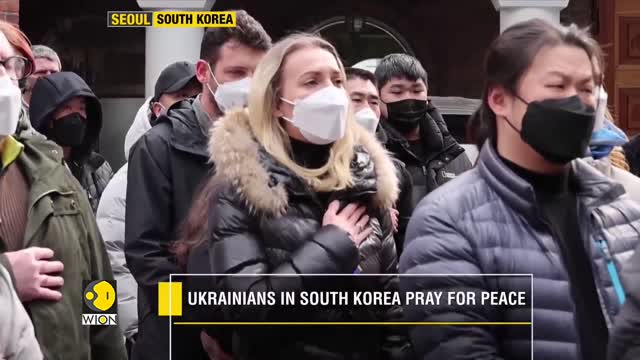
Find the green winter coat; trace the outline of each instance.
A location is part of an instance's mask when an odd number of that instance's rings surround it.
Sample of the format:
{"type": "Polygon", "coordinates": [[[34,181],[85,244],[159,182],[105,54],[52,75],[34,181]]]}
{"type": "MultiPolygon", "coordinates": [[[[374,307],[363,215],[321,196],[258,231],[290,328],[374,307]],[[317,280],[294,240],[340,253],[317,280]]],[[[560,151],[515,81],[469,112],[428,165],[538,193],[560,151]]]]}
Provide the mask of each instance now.
{"type": "MultiPolygon", "coordinates": [[[[88,199],[77,181],[63,164],[62,151],[57,145],[39,136],[18,135],[16,139],[25,146],[13,165],[20,166],[30,186],[28,218],[25,235],[24,248],[37,246],[50,248],[55,252],[54,259],[64,263],[62,297],[60,302],[34,301],[24,304],[30,316],[45,359],[50,360],[126,360],[126,355],[122,334],[118,326],[83,326],[81,322],[83,307],[83,280],[113,280],[112,270],[88,199]]],[[[0,241],[0,253],[4,250],[0,241]]]]}

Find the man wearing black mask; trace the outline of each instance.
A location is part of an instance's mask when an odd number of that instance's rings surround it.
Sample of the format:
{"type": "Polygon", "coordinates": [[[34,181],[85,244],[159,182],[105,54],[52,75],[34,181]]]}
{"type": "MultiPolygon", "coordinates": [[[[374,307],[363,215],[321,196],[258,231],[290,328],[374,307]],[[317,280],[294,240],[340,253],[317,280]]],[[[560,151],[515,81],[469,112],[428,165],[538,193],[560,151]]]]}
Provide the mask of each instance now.
{"type": "Polygon", "coordinates": [[[411,174],[413,182],[412,203],[414,208],[424,196],[461,173],[471,168],[471,164],[462,148],[449,132],[445,122],[435,107],[428,102],[427,97],[428,88],[427,73],[418,60],[406,54],[391,54],[382,59],[375,70],[382,102],[381,109],[384,118],[379,129],[378,137],[397,158],[405,163],[407,169],[411,174]]]}
{"type": "Polygon", "coordinates": [[[36,82],[32,92],[29,114],[31,123],[34,129],[56,143],[63,148],[65,161],[68,167],[87,193],[92,208],[95,214],[102,193],[113,174],[112,170],[108,162],[99,154],[94,151],[97,144],[102,124],[101,104],[95,95],[83,79],[75,73],[69,72],[59,72],[42,78],[36,82]]]}

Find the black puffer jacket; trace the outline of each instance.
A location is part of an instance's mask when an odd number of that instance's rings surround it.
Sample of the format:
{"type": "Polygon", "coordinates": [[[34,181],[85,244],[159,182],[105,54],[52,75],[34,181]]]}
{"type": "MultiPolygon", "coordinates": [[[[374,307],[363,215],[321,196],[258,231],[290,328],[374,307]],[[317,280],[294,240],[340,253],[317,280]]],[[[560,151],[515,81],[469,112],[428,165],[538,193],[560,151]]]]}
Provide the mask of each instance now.
{"type": "Polygon", "coordinates": [[[395,208],[398,212],[398,226],[397,231],[394,236],[396,244],[396,250],[398,257],[401,255],[404,245],[406,229],[414,209],[414,205],[412,201],[413,195],[413,181],[411,176],[404,163],[393,157],[393,162],[396,167],[399,183],[399,196],[397,202],[396,200],[395,208]]]}
{"type": "MultiPolygon", "coordinates": [[[[398,194],[398,182],[392,161],[372,135],[362,131],[352,163],[352,171],[356,184],[351,190],[334,192],[329,199],[368,204],[374,233],[357,248],[344,231],[334,226],[320,226],[326,207],[302,180],[270,156],[255,140],[248,125],[247,112],[237,112],[228,115],[214,126],[210,141],[210,153],[217,172],[213,181],[221,187],[212,201],[210,215],[210,258],[213,273],[263,274],[351,274],[358,270],[364,273],[397,274],[397,262],[388,209],[394,204],[398,194]]],[[[402,359],[410,349],[406,338],[401,331],[387,327],[354,328],[325,326],[316,328],[282,327],[268,330],[237,328],[233,347],[234,359],[402,359]]],[[[318,321],[355,321],[353,317],[364,315],[338,309],[326,310],[305,310],[304,314],[283,313],[268,307],[250,309],[233,307],[224,312],[226,321],[243,321],[297,319],[314,319],[318,321]]],[[[315,289],[316,282],[309,279],[263,277],[252,283],[229,277],[216,283],[217,290],[226,291],[270,290],[283,289],[290,291],[315,289]]],[[[381,321],[401,318],[401,307],[389,307],[380,312],[366,312],[366,319],[381,321]]],[[[398,285],[397,276],[388,276],[372,286],[380,290],[396,290],[398,285]]],[[[352,278],[345,278],[344,282],[333,282],[330,287],[337,289],[353,289],[352,278]]]]}
{"type": "Polygon", "coordinates": [[[640,245],[635,251],[635,253],[623,269],[623,280],[625,284],[626,298],[625,303],[616,319],[616,325],[613,333],[610,338],[608,360],[635,360],[640,359],[640,245]]]}
{"type": "Polygon", "coordinates": [[[460,174],[470,169],[472,165],[465,153],[464,149],[456,141],[447,128],[445,121],[434,106],[429,104],[427,114],[420,125],[421,138],[428,155],[425,157],[420,154],[416,154],[411,151],[409,143],[404,136],[388,124],[385,120],[381,121],[377,137],[389,151],[393,153],[396,158],[404,163],[413,180],[411,201],[414,209],[422,198],[435,189],[460,174]]]}
{"type": "Polygon", "coordinates": [[[98,99],[83,79],[75,73],[69,72],[60,72],[41,78],[34,87],[29,110],[29,118],[34,129],[40,133],[48,137],[54,112],[58,107],[73,98],[79,96],[84,97],[86,101],[87,127],[84,140],[82,144],[72,149],[71,158],[66,160],[68,167],[86,192],[94,213],[97,209],[101,195],[113,174],[112,169],[107,161],[99,154],[95,152],[102,126],[102,116],[101,105],[98,99]]]}

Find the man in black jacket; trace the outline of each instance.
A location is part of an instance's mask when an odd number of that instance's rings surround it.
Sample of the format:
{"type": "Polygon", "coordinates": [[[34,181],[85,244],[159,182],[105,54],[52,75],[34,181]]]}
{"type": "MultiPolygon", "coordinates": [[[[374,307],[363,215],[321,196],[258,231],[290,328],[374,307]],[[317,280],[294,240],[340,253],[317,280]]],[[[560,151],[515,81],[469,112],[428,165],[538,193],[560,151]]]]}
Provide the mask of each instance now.
{"type": "MultiPolygon", "coordinates": [[[[246,106],[249,81],[258,62],[271,44],[271,39],[259,23],[244,11],[236,11],[236,28],[208,28],[203,37],[200,58],[196,67],[197,77],[202,86],[202,92],[196,99],[184,101],[173,105],[166,116],[161,116],[154,127],[142,136],[132,148],[129,159],[125,232],[125,253],[127,264],[138,284],[138,310],[139,328],[132,359],[167,359],[169,355],[169,326],[168,317],[158,317],[158,282],[169,282],[169,274],[181,272],[170,249],[172,243],[176,240],[179,227],[191,206],[193,195],[211,168],[207,149],[209,128],[214,121],[230,108],[246,106]]],[[[173,359],[195,359],[202,355],[198,335],[193,336],[188,330],[173,331],[172,345],[173,359]]]]}
{"type": "Polygon", "coordinates": [[[95,151],[102,126],[102,116],[101,105],[98,99],[83,79],[73,72],[58,72],[39,79],[36,83],[32,91],[29,113],[30,120],[34,129],[56,143],[63,148],[65,161],[70,170],[83,187],[89,199],[93,212],[96,213],[101,195],[113,175],[110,165],[102,156],[95,151]]]}
{"type": "Polygon", "coordinates": [[[413,209],[424,196],[461,173],[471,168],[471,164],[464,151],[449,132],[445,122],[434,106],[427,99],[428,88],[427,73],[417,59],[405,54],[392,54],[382,58],[375,71],[382,103],[381,108],[384,119],[381,123],[379,137],[389,151],[405,164],[413,180],[412,201],[413,209]]]}
{"type": "MultiPolygon", "coordinates": [[[[362,126],[373,133],[382,134],[379,130],[379,121],[381,113],[379,92],[377,86],[377,81],[373,73],[367,70],[356,68],[348,68],[345,70],[347,78],[345,88],[351,100],[352,106],[356,121],[362,126]]],[[[402,162],[394,158],[392,158],[397,171],[399,180],[400,194],[394,208],[391,212],[394,227],[396,232],[394,236],[396,244],[396,251],[399,258],[402,251],[406,228],[414,207],[412,203],[412,182],[411,175],[402,162]]]]}

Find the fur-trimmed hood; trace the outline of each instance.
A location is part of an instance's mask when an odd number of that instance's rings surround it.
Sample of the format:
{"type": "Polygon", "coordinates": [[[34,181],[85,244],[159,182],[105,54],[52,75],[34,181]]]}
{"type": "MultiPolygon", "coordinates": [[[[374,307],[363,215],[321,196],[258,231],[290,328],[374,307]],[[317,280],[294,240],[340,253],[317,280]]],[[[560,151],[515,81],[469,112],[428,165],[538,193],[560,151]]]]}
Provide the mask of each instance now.
{"type": "MultiPolygon", "coordinates": [[[[210,161],[215,165],[216,178],[232,184],[250,206],[259,211],[274,215],[285,213],[288,206],[288,190],[286,181],[278,181],[282,176],[282,171],[287,172],[286,176],[297,178],[294,173],[281,165],[262,148],[253,135],[249,122],[249,113],[245,110],[237,110],[216,121],[211,130],[209,144],[210,161]]],[[[398,183],[398,174],[390,156],[373,135],[358,126],[356,130],[356,149],[351,167],[357,189],[360,185],[359,180],[364,177],[373,177],[369,191],[374,207],[390,208],[394,206],[399,194],[398,183]]]]}

